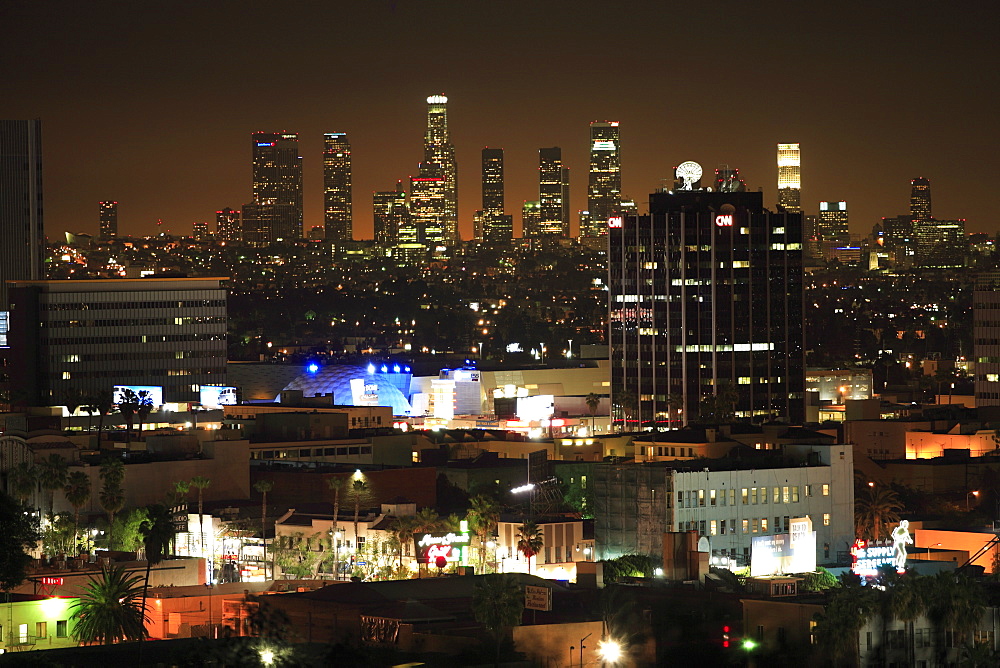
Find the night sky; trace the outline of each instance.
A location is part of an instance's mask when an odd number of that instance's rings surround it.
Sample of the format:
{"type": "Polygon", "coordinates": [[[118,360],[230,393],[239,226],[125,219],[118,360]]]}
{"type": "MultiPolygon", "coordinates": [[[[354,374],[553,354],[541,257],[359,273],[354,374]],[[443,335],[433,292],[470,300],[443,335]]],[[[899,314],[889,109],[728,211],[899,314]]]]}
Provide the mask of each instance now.
{"type": "Polygon", "coordinates": [[[931,178],[936,218],[967,217],[967,230],[993,233],[1000,227],[994,208],[998,138],[998,56],[993,3],[666,2],[369,0],[313,2],[135,2],[6,0],[0,4],[1,117],[43,119],[45,220],[50,237],[66,231],[96,232],[98,200],[119,200],[121,234],[153,234],[158,217],[171,232],[189,234],[193,221],[214,221],[214,211],[250,201],[250,132],[298,131],[304,160],[306,227],[322,224],[322,133],[347,131],[354,156],[354,237],[372,236],[371,194],[415,173],[422,154],[426,96],[441,92],[449,97],[449,120],[459,164],[460,226],[464,239],[471,236],[472,212],[480,206],[480,149],[487,145],[506,149],[507,207],[519,231],[521,201],[537,198],[537,148],[560,145],[571,174],[572,210],[585,208],[590,120],[621,121],[624,193],[641,205],[682,160],[698,160],[709,174],[719,164],[735,165],[752,190],[762,186],[769,207],[776,198],[775,143],[801,142],[804,208],[814,214],[821,199],[848,201],[853,232],[866,233],[881,216],[908,212],[909,178],[931,178]]]}

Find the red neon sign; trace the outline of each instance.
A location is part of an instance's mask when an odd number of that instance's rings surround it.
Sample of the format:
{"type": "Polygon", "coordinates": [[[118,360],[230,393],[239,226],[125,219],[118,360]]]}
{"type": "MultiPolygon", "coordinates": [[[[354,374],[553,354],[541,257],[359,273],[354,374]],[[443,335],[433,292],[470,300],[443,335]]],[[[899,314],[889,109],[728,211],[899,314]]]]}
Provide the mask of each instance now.
{"type": "Polygon", "coordinates": [[[723,227],[733,227],[734,218],[732,214],[721,214],[716,216],[715,221],[716,226],[723,227]]]}
{"type": "Polygon", "coordinates": [[[44,576],[40,578],[40,582],[42,585],[61,586],[64,584],[64,578],[62,577],[44,576]]]}

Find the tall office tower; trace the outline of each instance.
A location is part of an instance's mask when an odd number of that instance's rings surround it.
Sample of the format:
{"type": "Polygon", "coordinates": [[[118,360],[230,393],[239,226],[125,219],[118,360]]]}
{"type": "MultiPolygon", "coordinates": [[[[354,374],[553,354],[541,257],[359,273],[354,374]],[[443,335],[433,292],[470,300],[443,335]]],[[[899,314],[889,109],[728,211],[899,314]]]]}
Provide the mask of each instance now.
{"type": "Polygon", "coordinates": [[[196,240],[204,241],[210,239],[209,227],[209,223],[205,221],[201,221],[192,223],[192,237],[196,240]]]}
{"type": "Polygon", "coordinates": [[[975,370],[975,400],[977,409],[981,410],[986,407],[1000,407],[1000,272],[981,273],[977,278],[973,294],[973,331],[975,370]]]}
{"type": "Polygon", "coordinates": [[[302,159],[299,155],[298,133],[271,133],[257,132],[252,134],[253,166],[253,206],[245,206],[243,210],[245,240],[257,243],[269,243],[280,240],[300,239],[303,235],[303,206],[302,159]]]}
{"type": "Polygon", "coordinates": [[[765,210],[762,192],[717,193],[698,190],[653,193],[650,197],[650,215],[629,216],[609,226],[609,291],[612,405],[616,421],[634,429],[650,421],[677,426],[696,419],[747,419],[758,422],[777,415],[794,424],[805,420],[805,375],[801,214],[765,210]]]}
{"type": "Polygon", "coordinates": [[[568,236],[569,229],[568,170],[562,165],[561,149],[557,147],[539,149],[539,191],[540,219],[535,236],[545,237],[568,236]]]}
{"type": "Polygon", "coordinates": [[[930,181],[923,177],[918,177],[911,180],[910,213],[911,219],[915,221],[927,221],[932,219],[931,194],[930,181]]]}
{"type": "Polygon", "coordinates": [[[41,120],[0,120],[0,346],[6,334],[9,305],[7,280],[36,280],[42,278],[45,241],[42,210],[42,173],[41,120]]]}
{"type": "Polygon", "coordinates": [[[400,243],[419,243],[419,236],[415,228],[410,222],[410,217],[407,204],[407,197],[402,181],[398,181],[396,190],[392,191],[373,192],[374,227],[375,244],[384,252],[400,243]]]}
{"type": "Polygon", "coordinates": [[[228,207],[216,212],[216,236],[218,240],[225,242],[230,242],[239,240],[240,223],[240,211],[232,209],[228,207]]]}
{"type": "Polygon", "coordinates": [[[428,226],[441,229],[441,242],[449,246],[460,240],[458,232],[457,169],[454,146],[450,143],[447,122],[447,97],[440,95],[434,95],[427,98],[427,127],[424,144],[424,159],[420,166],[420,177],[441,179],[440,189],[442,193],[441,202],[434,204],[434,209],[428,209],[425,215],[435,217],[440,220],[428,226]]]}
{"type": "Polygon", "coordinates": [[[742,192],[746,191],[746,185],[739,175],[739,170],[727,165],[718,167],[715,171],[715,185],[714,187],[717,192],[742,192]]]}
{"type": "Polygon", "coordinates": [[[118,202],[108,201],[103,201],[99,203],[99,219],[100,237],[104,239],[109,239],[117,236],[118,230],[118,202]]]}
{"type": "Polygon", "coordinates": [[[597,237],[608,233],[607,225],[609,218],[621,216],[621,175],[619,123],[615,121],[609,122],[595,122],[590,123],[590,161],[588,191],[588,214],[580,220],[584,226],[580,236],[597,237]]]}
{"type": "Polygon", "coordinates": [[[12,290],[11,341],[18,353],[11,368],[11,383],[23,390],[31,405],[61,405],[77,392],[87,395],[103,390],[111,391],[115,385],[162,387],[163,402],[199,402],[199,385],[224,385],[226,381],[227,291],[219,278],[145,278],[141,279],[17,281],[12,290]]]}
{"type": "Polygon", "coordinates": [[[831,242],[839,244],[847,244],[850,240],[847,203],[844,201],[830,202],[823,201],[819,203],[818,230],[820,238],[825,242],[831,242]]]}
{"type": "Polygon", "coordinates": [[[931,218],[927,220],[913,220],[914,232],[915,259],[918,266],[947,268],[964,266],[969,249],[969,243],[965,231],[965,219],[945,220],[931,218]]]}
{"type": "Polygon", "coordinates": [[[778,186],[778,208],[794,213],[801,213],[801,177],[800,144],[796,143],[777,144],[778,186]]]}
{"type": "Polygon", "coordinates": [[[477,237],[491,244],[509,244],[513,236],[513,217],[504,213],[505,206],[503,149],[486,147],[482,151],[482,209],[479,217],[481,228],[477,237]]]}
{"type": "Polygon", "coordinates": [[[324,174],[325,240],[330,241],[350,241],[353,235],[352,222],[352,191],[351,148],[345,133],[326,133],[324,137],[324,152],[323,156],[324,174]]]}
{"type": "Polygon", "coordinates": [[[526,238],[536,237],[540,236],[538,229],[539,229],[541,217],[539,201],[525,201],[522,207],[522,236],[526,238]]]}
{"type": "Polygon", "coordinates": [[[441,177],[411,177],[410,204],[410,212],[417,235],[416,241],[430,249],[440,245],[447,245],[449,242],[444,225],[446,221],[440,214],[445,205],[448,194],[448,188],[446,180],[441,177]]]}

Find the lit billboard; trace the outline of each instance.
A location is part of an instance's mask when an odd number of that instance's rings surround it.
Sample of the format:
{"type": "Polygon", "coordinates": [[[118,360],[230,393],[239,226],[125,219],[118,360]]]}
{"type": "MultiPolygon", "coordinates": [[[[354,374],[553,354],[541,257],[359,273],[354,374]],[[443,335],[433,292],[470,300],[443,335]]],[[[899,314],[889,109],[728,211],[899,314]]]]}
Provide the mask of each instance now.
{"type": "Polygon", "coordinates": [[[121,404],[123,401],[123,392],[127,389],[132,391],[138,396],[140,392],[146,392],[150,398],[152,407],[160,407],[163,403],[163,390],[162,386],[126,386],[116,385],[113,390],[114,404],[121,404]]]}
{"type": "Polygon", "coordinates": [[[812,529],[811,518],[794,518],[790,520],[790,533],[753,537],[751,543],[751,577],[761,577],[773,575],[812,572],[816,571],[816,534],[812,529]]]}
{"type": "Polygon", "coordinates": [[[214,408],[218,408],[224,405],[236,405],[236,388],[231,386],[201,385],[199,393],[200,395],[200,402],[203,407],[214,408]]]}

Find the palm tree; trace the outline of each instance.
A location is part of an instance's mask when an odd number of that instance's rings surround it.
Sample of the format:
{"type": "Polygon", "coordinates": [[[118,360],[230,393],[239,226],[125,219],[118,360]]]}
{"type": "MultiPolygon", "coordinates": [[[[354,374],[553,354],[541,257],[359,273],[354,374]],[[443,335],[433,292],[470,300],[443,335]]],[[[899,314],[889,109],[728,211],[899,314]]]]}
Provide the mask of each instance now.
{"type": "Polygon", "coordinates": [[[149,391],[145,390],[141,390],[136,394],[137,404],[136,413],[138,417],[140,433],[143,431],[143,424],[145,420],[151,412],[153,408],[153,404],[152,397],[149,391]]]}
{"type": "Polygon", "coordinates": [[[594,431],[594,421],[597,409],[599,406],[601,398],[598,394],[592,392],[585,396],[584,400],[588,408],[588,410],[592,419],[592,424],[591,431],[594,431]]]}
{"type": "Polygon", "coordinates": [[[471,507],[468,514],[469,527],[478,538],[480,546],[480,570],[485,569],[486,551],[486,543],[496,530],[500,516],[499,508],[494,500],[486,496],[479,495],[470,499],[471,507]]]}
{"type": "Polygon", "coordinates": [[[61,489],[65,486],[68,469],[68,463],[63,457],[57,454],[51,454],[37,464],[38,476],[38,481],[42,489],[47,492],[48,498],[49,517],[53,517],[54,511],[54,493],[56,489],[61,489]]]}
{"type": "MultiPolygon", "coordinates": [[[[927,615],[938,631],[951,630],[960,635],[966,635],[977,627],[982,618],[985,608],[985,601],[982,587],[965,575],[942,571],[933,576],[928,576],[927,615]]],[[[939,662],[944,664],[945,643],[941,643],[939,662]]]]}
{"type": "Polygon", "coordinates": [[[74,471],[68,475],[63,490],[65,497],[74,509],[74,546],[78,543],[79,513],[81,508],[90,500],[91,494],[91,487],[90,478],[82,471],[74,471]]]}
{"type": "Polygon", "coordinates": [[[74,610],[73,616],[77,621],[73,634],[81,643],[110,645],[121,641],[137,641],[146,638],[145,624],[148,620],[141,602],[143,591],[140,585],[142,577],[121,567],[103,566],[101,579],[92,576],[82,595],[70,608],[74,610]]]}
{"type": "Polygon", "coordinates": [[[499,666],[502,643],[509,629],[521,623],[524,606],[524,592],[515,576],[507,574],[493,574],[483,576],[477,580],[473,593],[472,608],[476,621],[482,623],[493,637],[496,644],[496,660],[495,665],[499,666]]]}
{"type": "Polygon", "coordinates": [[[833,658],[836,666],[843,659],[853,666],[857,666],[860,660],[859,632],[876,613],[877,603],[873,588],[861,585],[859,577],[849,574],[842,577],[840,586],[830,590],[831,595],[823,613],[817,615],[817,624],[816,631],[819,642],[833,658]]]}
{"type": "Polygon", "coordinates": [[[394,519],[389,529],[396,541],[398,546],[399,569],[403,569],[403,559],[404,545],[413,541],[414,534],[418,526],[418,519],[414,516],[399,516],[394,519]]]}
{"type": "Polygon", "coordinates": [[[35,492],[38,478],[38,472],[34,467],[26,462],[21,462],[10,469],[8,473],[8,482],[12,493],[17,497],[21,504],[27,506],[29,500],[35,492]]]}
{"type": "Polygon", "coordinates": [[[140,400],[136,392],[128,388],[123,388],[121,392],[118,405],[119,412],[125,420],[126,424],[126,448],[131,442],[131,432],[134,422],[134,418],[140,407],[140,400]]]}
{"type": "Polygon", "coordinates": [[[100,415],[98,430],[98,450],[101,446],[101,437],[106,416],[111,413],[114,405],[114,398],[113,393],[109,390],[98,390],[95,394],[91,401],[94,407],[100,415]]]}
{"type": "MultiPolygon", "coordinates": [[[[338,539],[335,534],[339,532],[340,493],[346,487],[347,479],[335,477],[331,477],[327,479],[328,488],[333,492],[333,533],[331,536],[331,541],[337,541],[338,539]]],[[[335,576],[339,581],[339,548],[335,545],[331,545],[334,553],[334,570],[335,576]]]]}
{"type": "MultiPolygon", "coordinates": [[[[424,507],[414,516],[414,534],[423,534],[434,533],[443,530],[447,521],[440,517],[436,510],[429,507],[424,507]]],[[[418,560],[421,555],[417,554],[418,560]]]]}
{"type": "MultiPolygon", "coordinates": [[[[174,538],[173,518],[169,509],[160,503],[145,507],[147,518],[139,525],[139,533],[142,537],[146,567],[146,571],[142,589],[142,612],[147,613],[147,601],[151,567],[162,562],[174,538]]],[[[140,643],[138,665],[142,665],[142,653],[143,647],[140,643]]]]}
{"type": "Polygon", "coordinates": [[[860,485],[856,491],[855,508],[855,519],[856,535],[861,538],[871,540],[878,540],[888,536],[891,526],[899,522],[900,518],[898,513],[902,509],[902,505],[895,491],[885,485],[860,485]]]}
{"type": "MultiPolygon", "coordinates": [[[[890,620],[895,619],[903,622],[907,638],[907,660],[906,665],[915,665],[915,651],[914,622],[925,612],[927,605],[925,594],[926,588],[923,583],[927,580],[910,574],[899,575],[894,569],[886,569],[881,578],[885,591],[882,600],[883,630],[887,627],[890,620]]],[[[888,646],[887,642],[883,641],[883,646],[888,646]]]]}
{"type": "Polygon", "coordinates": [[[544,543],[544,539],[543,532],[536,522],[529,520],[523,523],[518,529],[518,535],[517,550],[528,560],[529,574],[531,570],[531,558],[538,554],[542,548],[544,543]]]}
{"type": "MultiPolygon", "coordinates": [[[[211,482],[209,478],[202,476],[196,476],[190,481],[190,485],[194,487],[198,490],[198,511],[199,519],[200,539],[203,553],[205,549],[205,540],[203,518],[203,491],[210,486],[211,482]]],[[[214,564],[214,552],[211,557],[214,564]]],[[[213,551],[214,549],[214,540],[213,542],[213,551]]]]}
{"type": "Polygon", "coordinates": [[[263,559],[265,578],[266,580],[267,564],[267,546],[265,526],[266,518],[266,507],[267,493],[273,489],[273,482],[266,480],[258,480],[254,485],[254,489],[258,492],[262,494],[261,517],[261,533],[263,545],[263,559]]]}
{"type": "Polygon", "coordinates": [[[124,492],[122,485],[125,475],[125,467],[121,461],[107,456],[101,464],[100,475],[102,486],[98,498],[100,504],[107,514],[109,527],[108,534],[108,542],[109,550],[112,543],[115,516],[124,507],[124,492]]]}
{"type": "Polygon", "coordinates": [[[684,407],[684,397],[682,393],[675,392],[667,395],[666,403],[669,411],[671,414],[675,413],[678,420],[682,419],[683,415],[682,411],[684,407]]]}
{"type": "Polygon", "coordinates": [[[369,503],[372,499],[372,494],[368,483],[361,479],[355,479],[351,483],[347,491],[348,499],[353,503],[354,509],[353,524],[355,548],[357,551],[360,547],[359,540],[359,515],[362,504],[369,503]]]}

